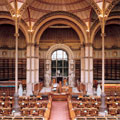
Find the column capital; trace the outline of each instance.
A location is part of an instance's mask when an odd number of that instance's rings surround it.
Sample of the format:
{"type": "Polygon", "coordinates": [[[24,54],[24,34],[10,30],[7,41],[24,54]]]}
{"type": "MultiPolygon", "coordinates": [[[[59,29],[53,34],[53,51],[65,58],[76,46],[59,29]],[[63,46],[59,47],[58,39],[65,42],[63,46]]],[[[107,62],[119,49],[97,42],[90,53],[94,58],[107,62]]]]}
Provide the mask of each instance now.
{"type": "Polygon", "coordinates": [[[35,46],[35,44],[33,43],[27,43],[27,46],[35,46]]]}
{"type": "Polygon", "coordinates": [[[15,37],[19,37],[19,33],[15,33],[14,35],[15,37]]]}
{"type": "Polygon", "coordinates": [[[86,59],[93,59],[95,57],[86,56],[82,58],[86,59]]]}
{"type": "Polygon", "coordinates": [[[81,44],[80,47],[83,48],[86,46],[83,44],[81,44]]]}
{"type": "Polygon", "coordinates": [[[100,33],[102,34],[100,35],[105,37],[106,35],[106,33],[100,33]]]}
{"type": "Polygon", "coordinates": [[[86,46],[89,47],[93,47],[93,43],[85,43],[85,48],[86,46]]]}
{"type": "Polygon", "coordinates": [[[35,44],[35,47],[39,47],[39,44],[35,44]]]}

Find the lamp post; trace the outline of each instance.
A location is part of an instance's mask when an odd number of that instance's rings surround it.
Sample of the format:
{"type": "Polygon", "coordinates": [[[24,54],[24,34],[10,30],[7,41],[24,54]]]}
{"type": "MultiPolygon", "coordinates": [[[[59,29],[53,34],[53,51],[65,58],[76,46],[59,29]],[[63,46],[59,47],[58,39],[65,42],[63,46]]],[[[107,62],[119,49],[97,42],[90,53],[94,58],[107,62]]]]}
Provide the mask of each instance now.
{"type": "Polygon", "coordinates": [[[18,22],[20,16],[17,11],[18,11],[17,8],[17,1],[15,0],[15,8],[16,12],[14,16],[13,16],[15,20],[15,38],[16,42],[15,51],[15,90],[14,99],[13,114],[15,116],[20,116],[20,107],[18,103],[18,96],[19,98],[18,93],[18,38],[19,36],[18,29],[19,31],[18,22]]]}
{"type": "Polygon", "coordinates": [[[101,26],[101,30],[102,42],[102,87],[101,100],[101,104],[99,114],[100,116],[104,116],[107,115],[107,108],[105,102],[105,95],[106,97],[104,90],[105,76],[105,61],[104,50],[105,52],[104,47],[105,33],[105,16],[106,18],[105,13],[105,1],[103,0],[103,9],[102,14],[98,17],[100,17],[101,26]]]}

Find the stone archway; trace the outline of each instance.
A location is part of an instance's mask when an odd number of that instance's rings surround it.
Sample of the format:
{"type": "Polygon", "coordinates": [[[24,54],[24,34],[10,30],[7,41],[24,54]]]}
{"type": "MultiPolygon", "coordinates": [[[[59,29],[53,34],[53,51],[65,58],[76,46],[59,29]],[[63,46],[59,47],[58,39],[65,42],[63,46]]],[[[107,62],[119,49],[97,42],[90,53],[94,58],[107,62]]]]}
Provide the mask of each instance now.
{"type": "Polygon", "coordinates": [[[68,60],[69,58],[69,70],[68,79],[68,83],[72,88],[75,84],[75,79],[74,81],[75,75],[75,67],[74,56],[72,51],[67,45],[61,44],[56,44],[52,46],[51,46],[49,50],[47,51],[46,55],[45,70],[45,86],[48,87],[49,87],[49,86],[51,82],[51,56],[54,51],[58,49],[62,49],[62,50],[66,51],[69,57],[68,60]]]}

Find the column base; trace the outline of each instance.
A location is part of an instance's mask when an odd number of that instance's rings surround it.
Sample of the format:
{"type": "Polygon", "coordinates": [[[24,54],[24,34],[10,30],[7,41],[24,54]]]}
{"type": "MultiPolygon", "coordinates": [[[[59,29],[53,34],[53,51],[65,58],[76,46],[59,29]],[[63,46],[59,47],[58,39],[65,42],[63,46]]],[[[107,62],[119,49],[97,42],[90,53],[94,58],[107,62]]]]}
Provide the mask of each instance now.
{"type": "Polygon", "coordinates": [[[89,83],[85,86],[87,86],[86,90],[87,88],[87,95],[92,96],[93,96],[93,84],[89,83]]]}
{"type": "Polygon", "coordinates": [[[45,83],[45,87],[47,88],[51,87],[49,85],[49,83],[45,83]]]}
{"type": "Polygon", "coordinates": [[[108,115],[108,112],[106,111],[102,112],[98,112],[100,113],[97,115],[102,116],[104,117],[108,115]]]}
{"type": "Polygon", "coordinates": [[[18,101],[19,98],[17,97],[19,97],[17,92],[16,94],[15,92],[14,97],[14,103],[13,110],[12,111],[13,115],[20,116],[21,115],[20,111],[20,107],[18,101]]]}
{"type": "Polygon", "coordinates": [[[33,84],[29,83],[27,85],[27,92],[26,96],[28,96],[33,95],[33,91],[32,93],[33,89],[32,85],[33,84]]]}
{"type": "Polygon", "coordinates": [[[102,116],[106,116],[108,114],[107,107],[105,103],[105,95],[106,97],[105,93],[102,92],[101,95],[101,104],[99,114],[102,116]]]}
{"type": "Polygon", "coordinates": [[[21,116],[21,113],[19,112],[13,112],[13,116],[16,117],[17,116],[21,116]]]}

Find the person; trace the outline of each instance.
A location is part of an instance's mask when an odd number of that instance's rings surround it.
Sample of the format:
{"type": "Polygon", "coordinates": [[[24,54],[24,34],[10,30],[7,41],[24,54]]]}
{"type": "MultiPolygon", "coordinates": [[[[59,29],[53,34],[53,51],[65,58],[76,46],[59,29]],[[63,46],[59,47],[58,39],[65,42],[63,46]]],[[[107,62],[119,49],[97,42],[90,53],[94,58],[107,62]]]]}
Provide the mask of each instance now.
{"type": "Polygon", "coordinates": [[[94,87],[96,91],[98,85],[98,81],[97,80],[93,80],[93,89],[94,87]]]}
{"type": "Polygon", "coordinates": [[[67,86],[67,80],[68,79],[64,78],[63,83],[64,86],[67,86]]]}
{"type": "Polygon", "coordinates": [[[19,84],[19,87],[18,92],[19,96],[23,96],[23,91],[22,84],[19,84]]]}
{"type": "Polygon", "coordinates": [[[56,79],[54,78],[53,77],[52,89],[52,91],[57,92],[58,91],[58,87],[59,87],[58,83],[56,83],[56,79]]]}
{"type": "Polygon", "coordinates": [[[59,93],[63,92],[62,91],[62,82],[60,80],[59,85],[59,93]]]}
{"type": "Polygon", "coordinates": [[[101,89],[100,84],[98,84],[97,89],[97,96],[99,96],[100,98],[101,94],[101,89]]]}

